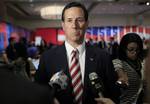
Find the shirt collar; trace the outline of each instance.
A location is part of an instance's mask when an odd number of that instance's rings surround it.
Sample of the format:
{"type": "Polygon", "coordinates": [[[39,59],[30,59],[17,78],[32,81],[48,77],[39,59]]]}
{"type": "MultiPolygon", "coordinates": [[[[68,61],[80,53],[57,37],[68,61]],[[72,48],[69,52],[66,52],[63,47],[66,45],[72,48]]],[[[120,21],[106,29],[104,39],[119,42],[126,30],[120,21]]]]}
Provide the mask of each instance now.
{"type": "MultiPolygon", "coordinates": [[[[71,53],[75,48],[70,45],[67,41],[65,41],[65,45],[68,55],[71,55],[71,53]]],[[[77,47],[77,48],[79,52],[79,56],[82,55],[85,50],[85,42],[82,43],[82,44],[77,47]]]]}

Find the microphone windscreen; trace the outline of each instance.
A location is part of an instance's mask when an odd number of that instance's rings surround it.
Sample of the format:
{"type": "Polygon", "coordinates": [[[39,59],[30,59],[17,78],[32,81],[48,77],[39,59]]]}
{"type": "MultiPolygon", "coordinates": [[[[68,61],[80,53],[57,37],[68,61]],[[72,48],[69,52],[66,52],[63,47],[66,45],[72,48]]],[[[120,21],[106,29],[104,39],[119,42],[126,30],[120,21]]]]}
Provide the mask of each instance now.
{"type": "Polygon", "coordinates": [[[65,90],[68,84],[68,79],[67,75],[64,75],[66,74],[62,71],[55,73],[51,78],[49,82],[49,85],[58,91],[61,90],[65,90]]]}
{"type": "Polygon", "coordinates": [[[98,77],[97,73],[93,72],[89,74],[90,84],[92,88],[92,89],[94,92],[95,93],[100,97],[103,97],[104,87],[103,88],[103,83],[99,76],[98,77]]]}

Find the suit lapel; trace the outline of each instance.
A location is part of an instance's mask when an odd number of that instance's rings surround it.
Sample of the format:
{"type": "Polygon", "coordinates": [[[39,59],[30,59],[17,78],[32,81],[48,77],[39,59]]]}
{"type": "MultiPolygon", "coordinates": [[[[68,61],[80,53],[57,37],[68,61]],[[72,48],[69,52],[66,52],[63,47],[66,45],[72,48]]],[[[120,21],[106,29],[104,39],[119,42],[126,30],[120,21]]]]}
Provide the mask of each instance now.
{"type": "Polygon", "coordinates": [[[86,101],[86,99],[85,99],[87,95],[87,91],[89,82],[89,74],[92,72],[96,72],[97,65],[96,54],[96,52],[92,49],[94,49],[93,46],[86,45],[86,51],[85,66],[85,71],[84,82],[84,86],[83,99],[83,103],[87,102],[86,101]]]}
{"type": "Polygon", "coordinates": [[[56,54],[57,58],[58,56],[57,63],[59,66],[61,71],[62,69],[65,73],[66,74],[68,75],[69,73],[68,69],[69,70],[67,58],[66,51],[64,43],[62,46],[60,46],[56,54]]]}
{"type": "Polygon", "coordinates": [[[97,69],[96,65],[97,67],[96,53],[93,49],[95,49],[91,46],[86,46],[86,52],[85,65],[85,71],[84,82],[85,84],[88,79],[88,75],[92,72],[96,72],[96,67],[97,69]]]}
{"type": "MultiPolygon", "coordinates": [[[[57,61],[58,65],[60,65],[60,70],[58,71],[63,70],[64,72],[68,77],[70,79],[72,78],[71,77],[69,71],[69,67],[67,58],[65,45],[64,43],[61,47],[60,45],[60,48],[58,50],[56,56],[57,54],[58,60],[57,58],[58,63],[57,61]]],[[[70,81],[69,79],[69,83],[71,86],[71,80],[70,81]]]]}

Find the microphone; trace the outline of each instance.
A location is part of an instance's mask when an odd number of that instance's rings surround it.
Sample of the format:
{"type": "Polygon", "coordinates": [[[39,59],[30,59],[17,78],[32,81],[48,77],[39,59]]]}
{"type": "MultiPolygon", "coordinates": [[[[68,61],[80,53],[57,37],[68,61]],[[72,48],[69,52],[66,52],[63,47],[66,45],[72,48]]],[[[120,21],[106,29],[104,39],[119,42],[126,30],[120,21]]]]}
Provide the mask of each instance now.
{"type": "Polygon", "coordinates": [[[90,83],[92,87],[92,89],[93,89],[95,93],[97,93],[99,97],[104,97],[103,92],[104,92],[104,88],[102,80],[101,81],[100,77],[98,77],[97,73],[93,72],[89,74],[90,83]]]}
{"type": "Polygon", "coordinates": [[[48,84],[53,88],[54,88],[56,92],[58,92],[62,90],[65,90],[67,88],[68,82],[68,78],[63,71],[62,71],[55,73],[51,78],[48,84]]]}

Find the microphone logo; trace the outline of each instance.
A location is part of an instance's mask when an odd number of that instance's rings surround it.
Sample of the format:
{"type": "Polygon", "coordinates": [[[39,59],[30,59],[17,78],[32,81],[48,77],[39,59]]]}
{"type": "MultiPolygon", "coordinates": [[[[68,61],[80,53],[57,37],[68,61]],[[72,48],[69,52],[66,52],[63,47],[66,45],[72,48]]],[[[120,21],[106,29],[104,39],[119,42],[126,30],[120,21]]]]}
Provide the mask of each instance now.
{"type": "Polygon", "coordinates": [[[57,91],[61,90],[65,90],[67,88],[68,82],[68,78],[63,71],[61,71],[56,73],[52,76],[52,77],[49,82],[49,85],[56,89],[57,91]]]}

